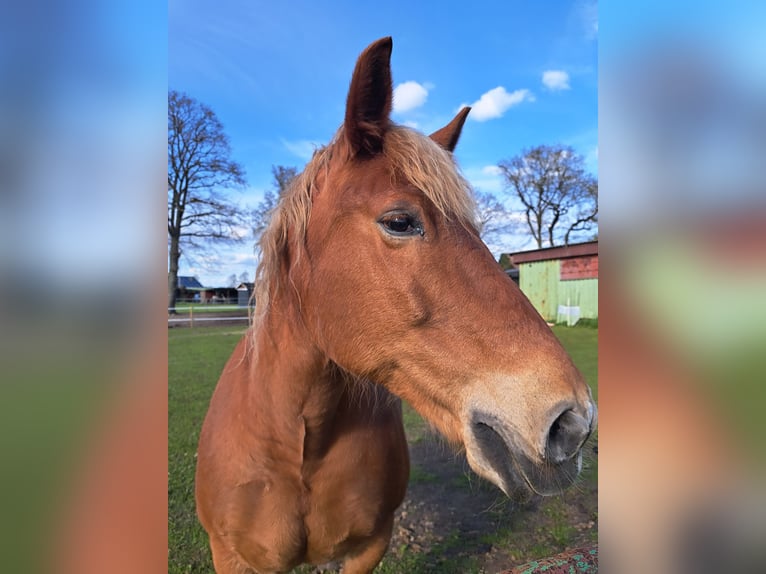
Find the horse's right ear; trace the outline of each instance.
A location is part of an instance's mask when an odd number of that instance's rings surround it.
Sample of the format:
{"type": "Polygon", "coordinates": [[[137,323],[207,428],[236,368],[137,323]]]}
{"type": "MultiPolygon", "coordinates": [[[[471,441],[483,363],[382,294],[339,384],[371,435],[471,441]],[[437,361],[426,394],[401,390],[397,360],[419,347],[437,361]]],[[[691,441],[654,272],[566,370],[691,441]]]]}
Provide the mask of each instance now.
{"type": "Polygon", "coordinates": [[[359,57],[352,77],[348,94],[344,126],[345,136],[353,156],[374,156],[382,151],[384,135],[390,124],[389,116],[392,108],[393,91],[390,61],[392,49],[392,40],[390,36],[376,41],[366,48],[359,57]]]}
{"type": "Polygon", "coordinates": [[[471,109],[467,106],[462,108],[451,122],[442,128],[431,134],[429,137],[447,151],[453,152],[456,146],[462,130],[462,128],[471,109]]]}

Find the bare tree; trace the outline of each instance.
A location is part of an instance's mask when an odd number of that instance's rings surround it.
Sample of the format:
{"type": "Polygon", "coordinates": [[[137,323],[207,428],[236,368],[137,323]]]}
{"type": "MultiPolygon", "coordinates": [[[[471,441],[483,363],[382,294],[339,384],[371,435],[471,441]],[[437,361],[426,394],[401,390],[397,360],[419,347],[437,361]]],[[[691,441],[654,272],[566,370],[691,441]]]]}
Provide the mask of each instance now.
{"type": "Polygon", "coordinates": [[[240,274],[239,279],[239,283],[248,283],[249,281],[249,273],[246,271],[244,271],[240,274]]]}
{"type": "Polygon", "coordinates": [[[227,287],[237,287],[238,283],[237,282],[237,278],[236,274],[230,274],[226,282],[227,287]]]}
{"type": "Polygon", "coordinates": [[[236,205],[226,197],[222,190],[245,185],[244,169],[231,159],[231,148],[221,122],[209,107],[186,95],[171,90],[168,94],[168,245],[169,249],[168,304],[170,309],[174,309],[179,261],[183,249],[208,248],[210,241],[234,241],[243,239],[238,233],[242,220],[236,205]]]}
{"type": "MultiPolygon", "coordinates": [[[[578,188],[579,196],[575,198],[575,210],[564,237],[564,244],[568,246],[571,234],[581,231],[584,232],[592,231],[598,222],[598,182],[596,178],[591,178],[586,184],[578,188]]],[[[597,238],[597,232],[590,235],[597,238]]]]}
{"type": "Polygon", "coordinates": [[[272,189],[265,192],[264,197],[259,203],[252,213],[253,234],[257,243],[261,235],[268,225],[272,211],[277,205],[279,198],[287,189],[298,173],[297,168],[278,165],[272,166],[273,184],[272,189]]]}
{"type": "Polygon", "coordinates": [[[522,155],[500,162],[499,166],[506,179],[506,185],[522,203],[527,224],[538,247],[553,246],[562,243],[567,244],[574,234],[590,231],[596,227],[598,210],[598,183],[595,177],[585,171],[583,158],[568,146],[543,146],[524,150],[522,155]]]}
{"type": "Polygon", "coordinates": [[[478,221],[480,228],[480,234],[483,241],[488,244],[496,241],[501,240],[501,236],[511,231],[513,224],[511,217],[512,215],[499,199],[492,193],[474,190],[474,198],[476,202],[478,221]]]}

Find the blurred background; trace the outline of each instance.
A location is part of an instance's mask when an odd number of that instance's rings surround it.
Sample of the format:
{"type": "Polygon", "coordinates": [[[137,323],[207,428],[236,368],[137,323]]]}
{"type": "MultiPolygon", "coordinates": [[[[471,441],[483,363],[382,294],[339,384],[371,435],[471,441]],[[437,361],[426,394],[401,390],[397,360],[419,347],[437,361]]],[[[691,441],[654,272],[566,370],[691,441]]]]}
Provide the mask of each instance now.
{"type": "Polygon", "coordinates": [[[37,0],[3,4],[0,19],[0,363],[2,367],[0,402],[0,570],[8,572],[162,572],[166,558],[166,359],[164,299],[166,266],[163,208],[167,95],[167,6],[152,1],[123,2],[37,0]]]}
{"type": "MultiPolygon", "coordinates": [[[[602,2],[598,8],[600,228],[602,284],[600,302],[600,556],[607,572],[764,572],[764,409],[766,389],[766,5],[754,2],[602,2]]],[[[47,1],[4,6],[0,26],[0,353],[3,374],[0,399],[0,552],[7,572],[164,572],[167,558],[166,333],[166,260],[162,195],[167,109],[167,6],[151,2],[47,1]]]]}
{"type": "Polygon", "coordinates": [[[762,542],[766,530],[763,483],[765,426],[762,414],[766,389],[766,178],[762,165],[766,155],[766,65],[765,6],[752,2],[601,2],[599,8],[599,126],[602,268],[599,345],[600,403],[600,547],[605,572],[761,572],[766,566],[762,542]]]}

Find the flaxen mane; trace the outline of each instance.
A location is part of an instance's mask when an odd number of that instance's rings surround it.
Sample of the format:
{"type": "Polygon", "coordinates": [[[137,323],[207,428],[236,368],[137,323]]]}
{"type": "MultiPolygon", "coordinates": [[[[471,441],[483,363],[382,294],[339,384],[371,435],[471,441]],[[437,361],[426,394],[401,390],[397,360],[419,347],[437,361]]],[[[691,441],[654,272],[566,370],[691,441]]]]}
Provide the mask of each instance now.
{"type": "MultiPolygon", "coordinates": [[[[386,133],[383,154],[390,164],[392,178],[407,181],[422,191],[440,212],[448,219],[453,219],[474,230],[478,228],[472,191],[469,184],[460,173],[451,155],[428,137],[403,126],[392,125],[386,133]]],[[[258,329],[268,308],[274,292],[281,287],[277,281],[284,256],[288,247],[288,229],[293,237],[304,237],[311,210],[311,199],[315,191],[317,178],[323,171],[327,177],[334,159],[340,159],[343,127],[328,145],[315,151],[314,155],[303,171],[280,197],[269,223],[259,242],[261,258],[257,269],[254,295],[256,303],[253,319],[254,331],[258,329]]]]}

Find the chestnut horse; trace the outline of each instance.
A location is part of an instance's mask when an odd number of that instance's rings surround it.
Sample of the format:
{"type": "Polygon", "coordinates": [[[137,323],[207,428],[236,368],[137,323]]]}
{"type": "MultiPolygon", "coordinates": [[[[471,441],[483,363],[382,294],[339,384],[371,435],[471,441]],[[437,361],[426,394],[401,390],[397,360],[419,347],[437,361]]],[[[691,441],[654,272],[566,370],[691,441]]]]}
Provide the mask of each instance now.
{"type": "Polygon", "coordinates": [[[208,534],[217,573],[285,572],[304,562],[316,564],[340,560],[345,574],[370,573],[384,556],[390,539],[395,511],[404,497],[410,471],[399,398],[406,400],[452,443],[465,450],[471,468],[509,494],[553,494],[571,483],[581,468],[581,447],[594,427],[596,410],[587,385],[543,319],[497,264],[477,233],[471,190],[451,157],[469,110],[464,108],[450,124],[428,137],[392,123],[391,38],[372,43],[359,57],[350,85],[344,123],[330,144],[318,152],[282,197],[261,240],[262,260],[258,270],[254,324],[229,359],[213,396],[200,436],[196,481],[197,513],[208,534]]]}

